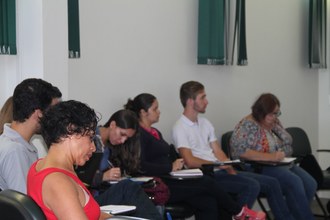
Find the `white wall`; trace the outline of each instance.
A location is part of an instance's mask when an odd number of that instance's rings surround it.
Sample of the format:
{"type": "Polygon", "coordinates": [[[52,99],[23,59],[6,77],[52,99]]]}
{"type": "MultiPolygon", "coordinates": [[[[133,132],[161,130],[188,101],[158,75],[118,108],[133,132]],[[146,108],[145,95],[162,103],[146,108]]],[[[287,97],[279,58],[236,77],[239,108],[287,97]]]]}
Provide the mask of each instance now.
{"type": "Polygon", "coordinates": [[[308,0],[247,0],[247,40],[249,65],[244,67],[234,66],[205,66],[196,64],[197,48],[197,32],[198,0],[165,1],[143,0],[100,0],[96,1],[80,0],[81,59],[67,59],[66,1],[36,0],[18,0],[18,23],[19,55],[15,57],[0,56],[0,100],[2,104],[16,84],[26,77],[40,76],[56,85],[62,90],[65,99],[77,99],[88,103],[103,115],[102,123],[106,121],[111,114],[122,106],[129,97],[133,97],[141,92],[150,92],[158,97],[162,113],[160,122],[156,125],[170,142],[170,129],[182,111],[178,96],[179,85],[188,80],[199,80],[205,85],[210,103],[206,116],[213,121],[218,134],[232,129],[239,119],[250,112],[250,107],[255,98],[262,92],[274,92],[282,102],[282,120],[285,126],[301,126],[307,131],[313,145],[317,146],[319,139],[324,143],[329,143],[327,133],[330,119],[327,102],[318,104],[328,98],[329,80],[327,70],[323,73],[307,68],[307,38],[308,0]],[[25,39],[32,39],[34,43],[26,43],[25,39]]]}
{"type": "Polygon", "coordinates": [[[274,92],[282,102],[282,119],[285,126],[300,126],[306,129],[313,143],[317,143],[318,133],[318,72],[307,68],[307,18],[308,6],[307,1],[297,0],[251,0],[247,1],[247,39],[249,66],[236,67],[196,65],[198,4],[198,0],[164,1],[142,0],[137,1],[127,0],[102,0],[96,1],[80,0],[81,48],[82,57],[78,60],[69,60],[69,98],[79,99],[88,103],[101,113],[105,122],[114,111],[122,107],[128,98],[133,97],[141,92],[150,92],[158,97],[162,114],[160,121],[156,126],[161,129],[167,140],[171,142],[170,133],[171,127],[182,111],[178,96],[179,86],[187,80],[199,80],[205,85],[210,103],[206,115],[214,124],[219,134],[233,128],[240,118],[249,113],[251,104],[261,92],[274,92]]]}
{"type": "MultiPolygon", "coordinates": [[[[18,0],[16,5],[17,7],[16,13],[17,39],[18,54],[15,56],[0,56],[0,73],[1,79],[0,84],[1,90],[0,97],[1,105],[10,96],[11,96],[16,85],[24,79],[29,77],[42,78],[57,86],[61,89],[64,98],[67,98],[68,86],[68,58],[67,15],[67,0],[61,0],[53,1],[51,0],[18,0]]],[[[37,146],[40,156],[47,154],[43,142],[39,136],[33,137],[33,143],[37,146]]]]}
{"type": "MultiPolygon", "coordinates": [[[[328,49],[327,47],[328,55],[328,69],[323,69],[319,71],[319,92],[318,103],[319,113],[318,117],[319,125],[319,129],[318,138],[319,142],[316,148],[323,149],[330,149],[330,137],[329,133],[330,129],[330,77],[329,67],[330,63],[329,58],[329,54],[330,48],[329,43],[327,43],[328,49]]],[[[317,154],[321,166],[324,170],[330,166],[329,159],[330,154],[323,152],[317,154]]],[[[329,15],[328,18],[328,24],[327,22],[328,34],[330,29],[329,15]]],[[[329,4],[327,8],[329,9],[329,4]]]]}

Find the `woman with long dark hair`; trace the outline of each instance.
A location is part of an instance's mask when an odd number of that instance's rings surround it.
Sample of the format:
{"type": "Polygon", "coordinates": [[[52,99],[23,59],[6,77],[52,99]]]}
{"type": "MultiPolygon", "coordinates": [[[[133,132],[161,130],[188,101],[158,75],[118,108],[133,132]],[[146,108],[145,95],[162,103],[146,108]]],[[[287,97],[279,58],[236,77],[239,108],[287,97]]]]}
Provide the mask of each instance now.
{"type": "Polygon", "coordinates": [[[158,220],[162,219],[161,215],[139,184],[128,179],[124,180],[121,180],[123,175],[129,174],[139,169],[138,156],[139,158],[139,146],[137,130],[138,130],[138,121],[136,115],[132,112],[128,110],[119,110],[113,114],[105,124],[96,128],[96,134],[94,141],[98,152],[103,152],[102,160],[99,168],[94,177],[92,188],[100,190],[94,191],[95,200],[101,205],[115,204],[120,205],[132,205],[136,206],[136,211],[131,215],[144,218],[158,220]],[[110,185],[108,181],[112,181],[119,182],[110,185]]]}
{"type": "MultiPolygon", "coordinates": [[[[263,212],[256,212],[245,207],[241,207],[226,193],[220,187],[211,177],[204,175],[203,177],[196,179],[179,180],[170,178],[161,178],[168,186],[170,190],[170,197],[169,202],[184,202],[190,205],[196,210],[195,215],[195,219],[224,219],[219,216],[225,212],[230,219],[247,219],[244,217],[249,216],[249,219],[264,219],[265,215],[263,212]]],[[[183,169],[184,161],[180,159],[171,160],[169,156],[170,150],[170,145],[164,140],[160,131],[153,127],[153,124],[158,122],[160,114],[158,102],[155,96],[147,93],[142,93],[134,98],[133,100],[129,99],[125,107],[135,112],[139,120],[140,143],[141,151],[140,172],[144,175],[157,176],[161,177],[169,174],[169,172],[183,169]]]]}

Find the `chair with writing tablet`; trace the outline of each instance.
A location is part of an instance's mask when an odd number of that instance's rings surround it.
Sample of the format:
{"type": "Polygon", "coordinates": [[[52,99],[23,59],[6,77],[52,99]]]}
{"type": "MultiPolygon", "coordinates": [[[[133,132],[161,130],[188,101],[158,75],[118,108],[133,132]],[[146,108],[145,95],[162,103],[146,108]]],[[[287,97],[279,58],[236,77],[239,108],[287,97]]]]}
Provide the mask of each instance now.
{"type": "MultiPolygon", "coordinates": [[[[164,214],[168,213],[166,212],[170,213],[171,216],[173,220],[183,220],[192,217],[194,214],[194,210],[192,207],[187,204],[183,202],[180,202],[176,203],[167,203],[164,207],[164,214]]],[[[180,157],[173,144],[171,144],[170,147],[170,151],[169,156],[172,161],[180,157]]],[[[175,176],[168,175],[166,176],[162,176],[162,178],[172,178],[185,181],[183,180],[189,177],[175,176]]],[[[193,178],[199,178],[197,177],[190,177],[193,178]]]]}
{"type": "MultiPolygon", "coordinates": [[[[330,190],[330,170],[322,170],[318,162],[315,157],[312,153],[312,150],[310,142],[306,132],[302,128],[296,127],[290,127],[285,129],[291,136],[293,141],[292,142],[293,156],[297,158],[297,164],[305,170],[316,180],[317,184],[317,191],[322,190],[330,190]]],[[[330,217],[316,192],[315,197],[316,201],[320,208],[323,214],[322,215],[314,214],[315,216],[319,216],[325,219],[329,219],[330,217]]],[[[329,152],[329,150],[318,149],[317,152],[329,152]]]]}

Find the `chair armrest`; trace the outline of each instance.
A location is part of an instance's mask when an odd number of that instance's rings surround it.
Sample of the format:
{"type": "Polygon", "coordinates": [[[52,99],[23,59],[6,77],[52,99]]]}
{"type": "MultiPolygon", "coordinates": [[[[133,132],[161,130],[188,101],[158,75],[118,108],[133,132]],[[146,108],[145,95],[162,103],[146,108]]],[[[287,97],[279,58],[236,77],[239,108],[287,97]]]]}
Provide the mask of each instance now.
{"type": "Polygon", "coordinates": [[[250,164],[256,166],[282,166],[291,164],[293,162],[284,162],[268,161],[259,161],[245,160],[244,163],[250,164]]]}
{"type": "Polygon", "coordinates": [[[330,149],[318,149],[317,152],[329,152],[330,154],[330,149]]]}
{"type": "Polygon", "coordinates": [[[250,164],[252,168],[253,168],[255,173],[261,173],[263,168],[263,167],[267,167],[284,166],[289,165],[295,162],[293,161],[289,162],[285,162],[267,161],[261,161],[247,160],[242,161],[246,164],[250,164]]]}

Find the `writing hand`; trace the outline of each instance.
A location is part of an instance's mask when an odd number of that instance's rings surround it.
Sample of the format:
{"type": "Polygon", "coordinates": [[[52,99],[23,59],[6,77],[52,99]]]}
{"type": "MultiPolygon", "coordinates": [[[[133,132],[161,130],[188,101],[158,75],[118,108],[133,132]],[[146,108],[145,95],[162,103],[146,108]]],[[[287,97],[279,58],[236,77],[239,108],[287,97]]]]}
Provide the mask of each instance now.
{"type": "Polygon", "coordinates": [[[180,170],[182,169],[184,164],[184,160],[181,158],[176,160],[172,163],[172,171],[180,170]]]}
{"type": "Polygon", "coordinates": [[[275,161],[280,161],[284,159],[285,155],[286,154],[282,151],[277,151],[273,153],[275,158],[275,161]]]}
{"type": "Polygon", "coordinates": [[[116,167],[115,167],[113,168],[112,168],[103,173],[103,181],[117,181],[121,179],[121,172],[120,168],[116,167]]]}

